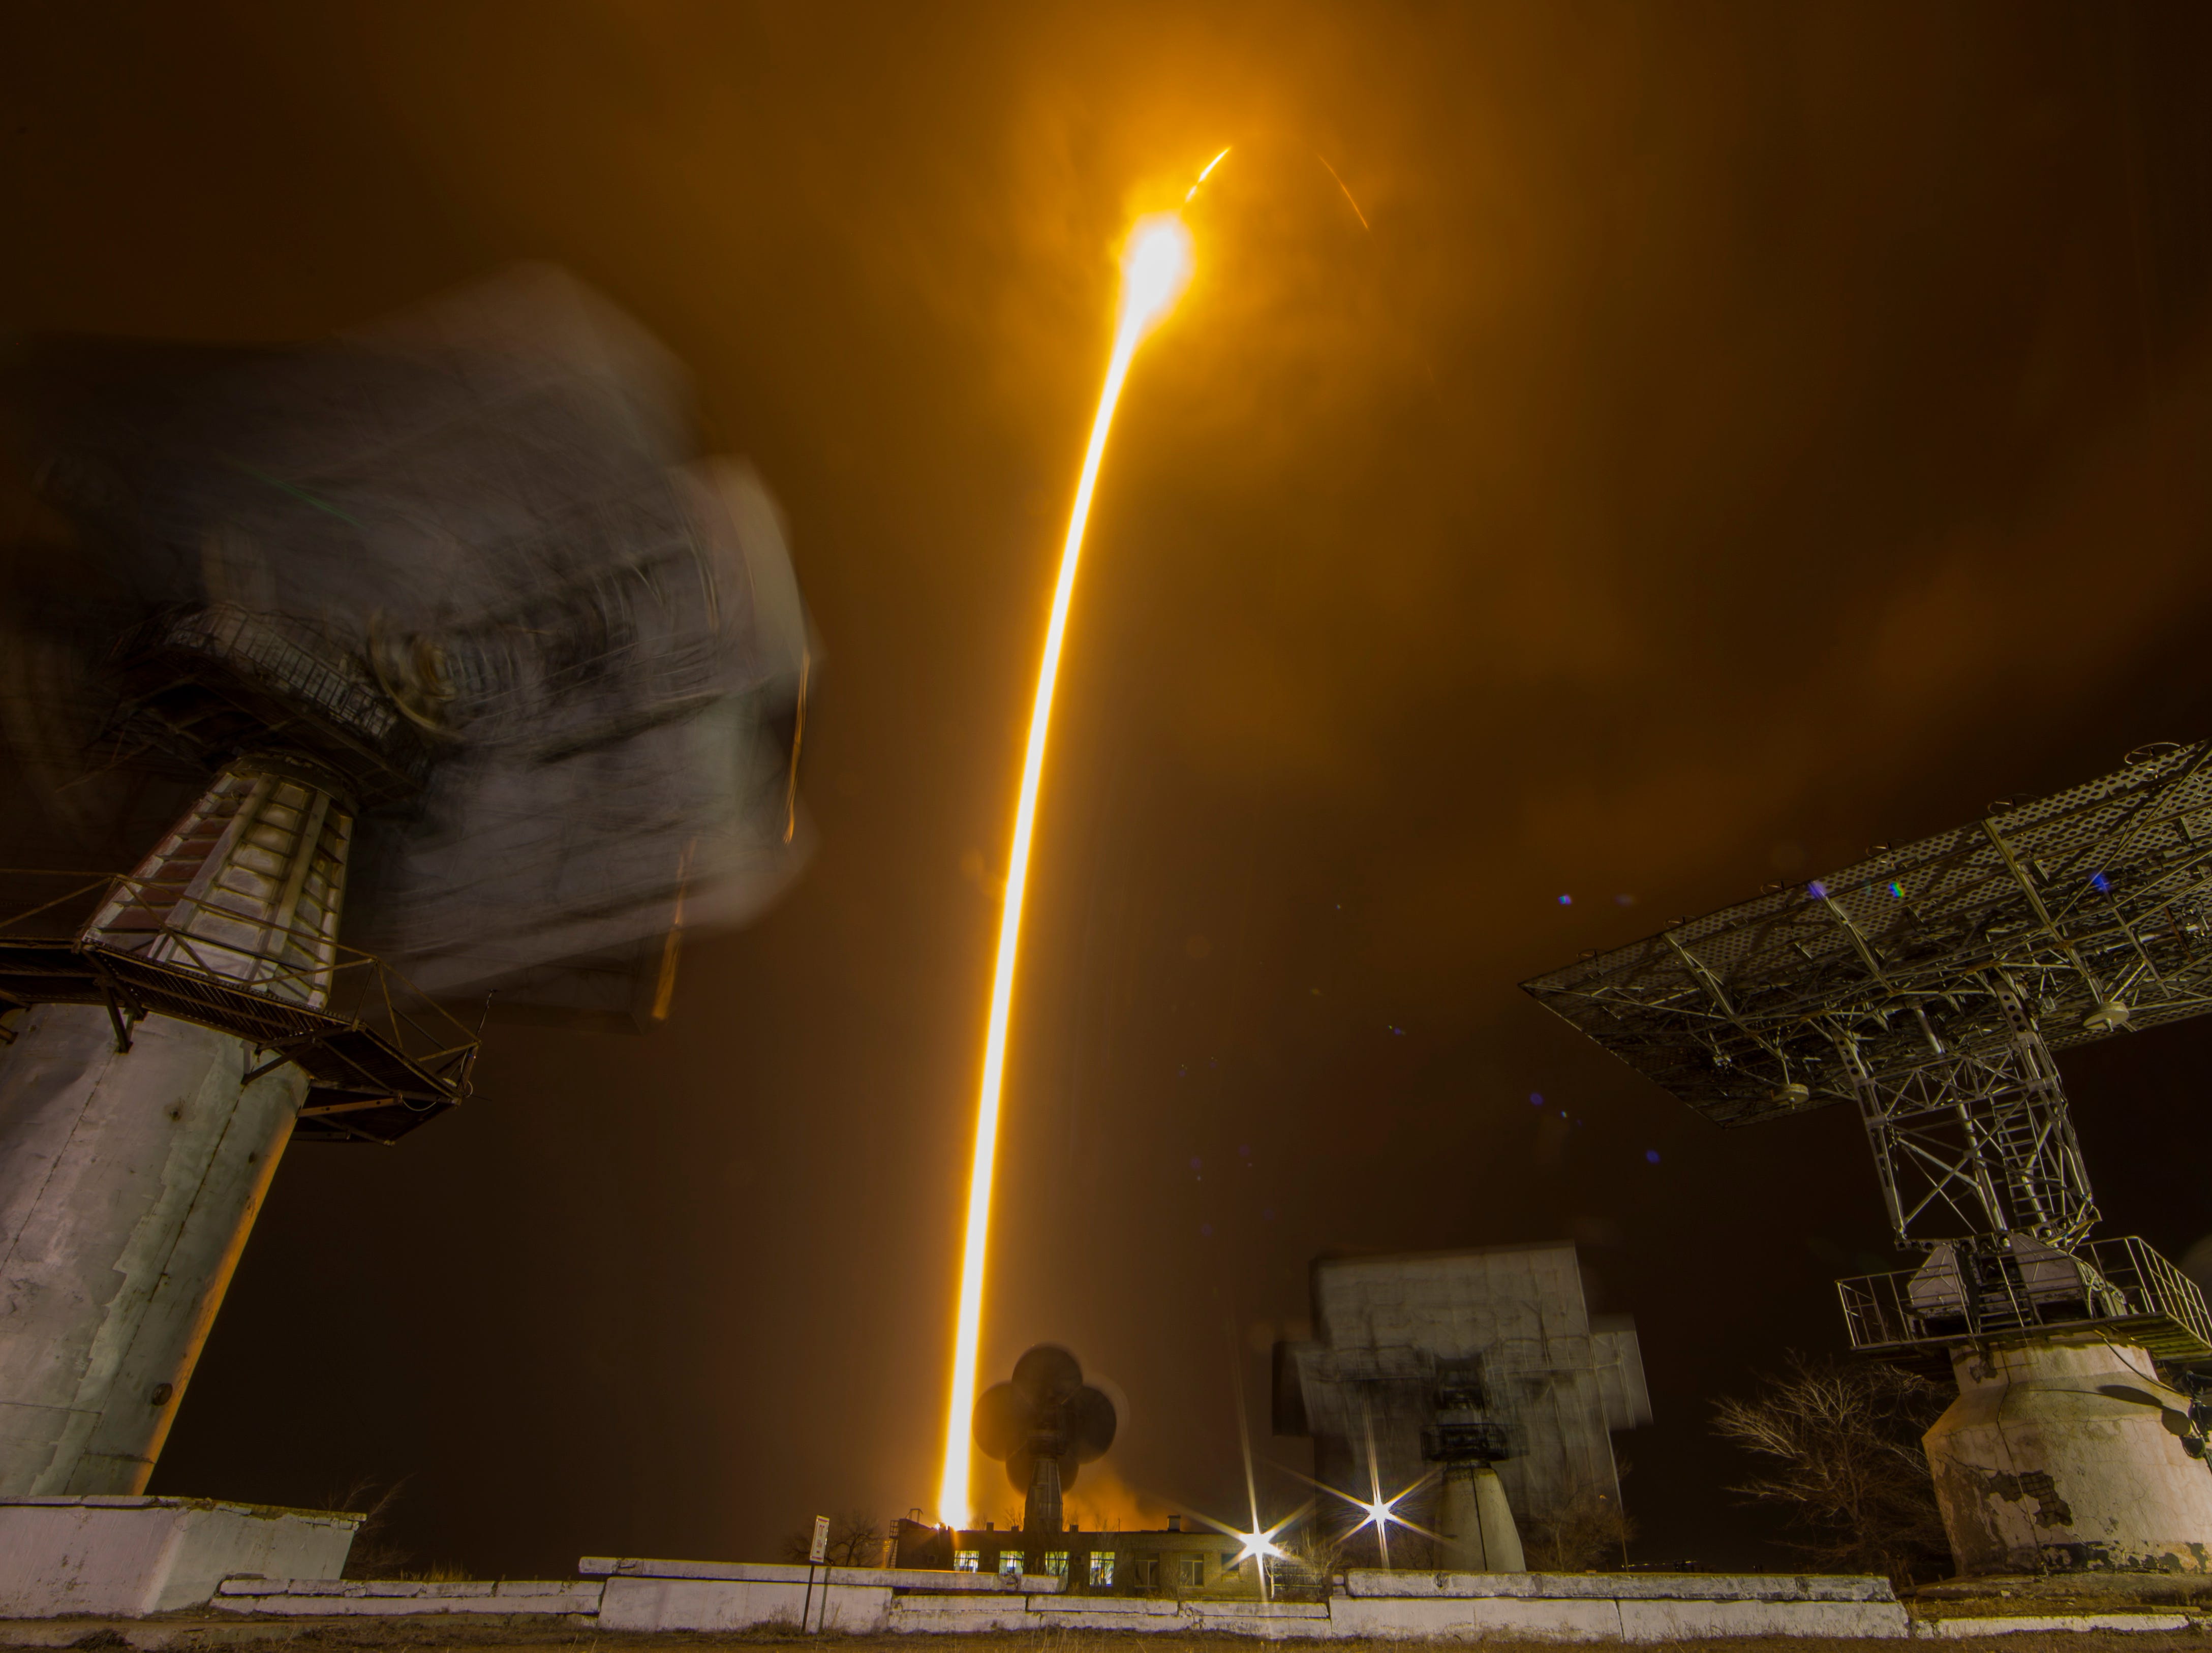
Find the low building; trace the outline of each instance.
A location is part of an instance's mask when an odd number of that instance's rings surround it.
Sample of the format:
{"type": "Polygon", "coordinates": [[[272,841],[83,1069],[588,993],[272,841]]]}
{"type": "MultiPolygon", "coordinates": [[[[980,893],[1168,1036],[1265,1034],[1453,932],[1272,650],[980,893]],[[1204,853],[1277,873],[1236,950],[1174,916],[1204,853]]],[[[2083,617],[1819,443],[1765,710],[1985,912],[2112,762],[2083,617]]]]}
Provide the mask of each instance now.
{"type": "Polygon", "coordinates": [[[1048,1575],[1065,1578],[1069,1594],[1257,1599],[1262,1591],[1256,1561],[1240,1559],[1242,1546],[1237,1538],[1170,1516],[1169,1527],[1155,1530],[1083,1530],[1070,1527],[1054,1533],[986,1527],[967,1529],[932,1527],[907,1518],[899,1522],[895,1538],[896,1567],[1048,1575]]]}

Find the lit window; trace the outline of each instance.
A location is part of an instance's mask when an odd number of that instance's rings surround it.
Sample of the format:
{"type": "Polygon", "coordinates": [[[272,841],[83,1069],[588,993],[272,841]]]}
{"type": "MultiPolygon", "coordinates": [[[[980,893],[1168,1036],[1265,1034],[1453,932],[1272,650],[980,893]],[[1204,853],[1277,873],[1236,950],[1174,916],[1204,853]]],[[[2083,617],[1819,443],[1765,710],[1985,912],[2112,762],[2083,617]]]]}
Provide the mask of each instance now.
{"type": "Polygon", "coordinates": [[[1115,1583],[1115,1553],[1111,1552],[1094,1552],[1090,1554],[1088,1580],[1091,1587],[1109,1587],[1115,1583]]]}
{"type": "Polygon", "coordinates": [[[1069,1552],[1053,1552],[1045,1553],[1043,1557],[1043,1570],[1046,1575],[1065,1579],[1069,1574],[1069,1552]]]}
{"type": "Polygon", "coordinates": [[[975,1572],[980,1571],[981,1552],[975,1550],[963,1550],[954,1553],[953,1569],[959,1571],[975,1572]]]}
{"type": "Polygon", "coordinates": [[[1204,1559],[1202,1554],[1187,1553],[1177,1558],[1180,1565],[1180,1581],[1184,1586],[1192,1587],[1201,1585],[1203,1582],[1204,1559]]]}
{"type": "Polygon", "coordinates": [[[997,1571],[1003,1576],[1020,1577],[1024,1570],[1024,1553],[1020,1552],[1008,1552],[1000,1553],[997,1571]]]}

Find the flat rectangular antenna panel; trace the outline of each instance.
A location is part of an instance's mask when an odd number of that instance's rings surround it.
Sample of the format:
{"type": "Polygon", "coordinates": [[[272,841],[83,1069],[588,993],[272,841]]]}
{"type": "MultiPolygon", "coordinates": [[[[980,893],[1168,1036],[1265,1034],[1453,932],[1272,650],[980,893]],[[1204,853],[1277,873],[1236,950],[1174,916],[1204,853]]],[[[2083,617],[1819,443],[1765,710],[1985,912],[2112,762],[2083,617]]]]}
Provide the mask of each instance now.
{"type": "Polygon", "coordinates": [[[1680,1099],[1722,1126],[1748,1124],[1850,1099],[1860,1079],[1895,1085],[1922,1067],[1978,1049],[2001,1050],[2031,1026],[2055,1049],[2188,1018],[2212,1008],[2212,743],[2143,749],[2115,773],[1865,860],[1837,873],[1717,911],[1522,984],[1526,991],[1680,1099]]]}

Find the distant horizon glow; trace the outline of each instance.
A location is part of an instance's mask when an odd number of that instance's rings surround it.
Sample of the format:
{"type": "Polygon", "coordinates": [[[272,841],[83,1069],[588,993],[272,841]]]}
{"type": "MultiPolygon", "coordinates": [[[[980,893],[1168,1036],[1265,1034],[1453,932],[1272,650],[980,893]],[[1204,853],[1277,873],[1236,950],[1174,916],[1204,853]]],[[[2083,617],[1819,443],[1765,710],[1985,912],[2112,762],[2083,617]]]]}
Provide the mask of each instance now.
{"type": "Polygon", "coordinates": [[[971,1522],[969,1415],[975,1401],[991,1201],[1013,985],[1035,819],[1057,676],[1079,556],[1101,462],[1123,384],[1138,346],[1180,296],[1190,277],[1193,258],[1189,233],[1178,216],[1170,212],[1141,218],[1133,228],[1123,253],[1121,291],[1115,342],[1090,435],[1064,544],[1034,698],[1012,835],[981,1083],[964,1230],[962,1273],[938,1506],[939,1520],[964,1526],[971,1522]]]}

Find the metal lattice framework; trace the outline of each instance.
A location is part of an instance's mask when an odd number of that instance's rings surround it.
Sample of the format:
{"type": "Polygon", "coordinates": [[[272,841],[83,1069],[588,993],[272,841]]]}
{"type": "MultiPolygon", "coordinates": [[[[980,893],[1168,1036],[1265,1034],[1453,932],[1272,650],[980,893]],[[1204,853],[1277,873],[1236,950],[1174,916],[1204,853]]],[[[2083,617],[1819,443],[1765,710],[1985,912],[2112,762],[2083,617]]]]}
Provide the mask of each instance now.
{"type": "MultiPolygon", "coordinates": [[[[387,1145],[471,1096],[477,1034],[372,955],[328,943],[319,930],[294,928],[277,934],[246,980],[236,952],[172,921],[156,921],[121,935],[77,921],[83,915],[149,906],[145,879],[1,868],[21,879],[47,883],[55,892],[23,912],[0,913],[0,1012],[43,1003],[105,1005],[113,1023],[118,1048],[130,1048],[131,1024],[149,1014],[167,1015],[251,1041],[265,1060],[248,1078],[289,1060],[307,1073],[310,1090],[300,1112],[295,1139],[387,1145]]],[[[251,922],[260,915],[246,909],[236,916],[251,922]]]]}
{"type": "Polygon", "coordinates": [[[1853,1101],[1867,1128],[1892,1224],[1901,1243],[1996,1250],[2014,1233],[2070,1250],[2082,1243],[2098,1218],[2052,1052],[2212,1010],[2212,743],[2142,749],[2118,771],[2049,797],[1992,810],[1984,820],[1871,856],[1832,876],[1765,894],[1523,984],[1547,1006],[1718,1125],[1741,1126],[1853,1101]]]}

